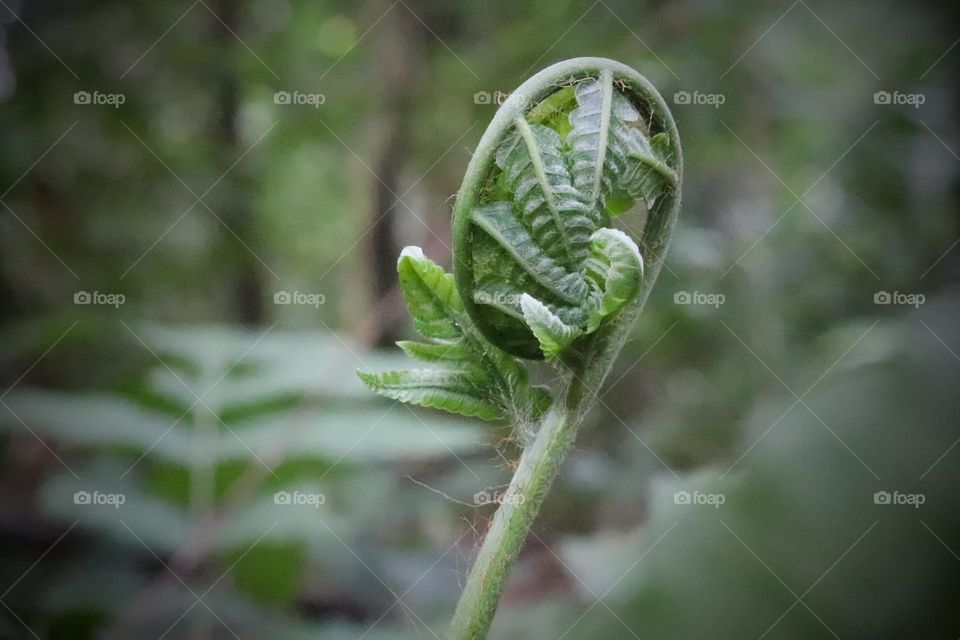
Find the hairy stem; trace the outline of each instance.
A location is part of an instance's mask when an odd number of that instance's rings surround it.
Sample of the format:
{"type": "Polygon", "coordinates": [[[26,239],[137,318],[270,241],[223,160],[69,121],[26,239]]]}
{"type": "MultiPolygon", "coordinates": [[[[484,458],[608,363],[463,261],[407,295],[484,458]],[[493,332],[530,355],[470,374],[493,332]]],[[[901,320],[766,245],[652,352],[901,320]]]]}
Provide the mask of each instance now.
{"type": "Polygon", "coordinates": [[[559,396],[550,409],[541,419],[534,439],[524,450],[510,484],[502,498],[470,572],[445,640],[482,640],[486,638],[504,588],[505,582],[531,527],[585,416],[597,400],[597,395],[643,306],[645,298],[641,295],[617,316],[610,319],[607,330],[593,334],[587,338],[582,354],[565,362],[567,373],[559,396]]]}
{"type": "Polygon", "coordinates": [[[517,469],[496,513],[472,568],[449,630],[446,636],[447,640],[480,640],[486,637],[500,599],[506,579],[555,477],[576,435],[590,398],[580,378],[572,375],[558,401],[543,417],[534,439],[522,454],[517,469]]]}

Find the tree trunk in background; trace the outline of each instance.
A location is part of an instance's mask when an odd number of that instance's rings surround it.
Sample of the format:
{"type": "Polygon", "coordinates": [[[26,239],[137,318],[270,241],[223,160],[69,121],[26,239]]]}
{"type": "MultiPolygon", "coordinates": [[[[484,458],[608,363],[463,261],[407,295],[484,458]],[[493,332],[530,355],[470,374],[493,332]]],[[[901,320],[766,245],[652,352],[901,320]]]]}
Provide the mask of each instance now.
{"type": "MultiPolygon", "coordinates": [[[[218,200],[226,205],[222,207],[211,206],[233,233],[223,228],[224,255],[229,256],[226,265],[234,271],[226,275],[236,318],[242,325],[261,325],[265,320],[263,285],[260,263],[248,248],[257,251],[254,214],[249,204],[248,180],[242,167],[237,165],[218,187],[227,194],[218,200]]],[[[218,114],[214,139],[220,141],[217,166],[223,171],[244,153],[240,139],[239,109],[241,90],[233,65],[233,52],[238,41],[230,31],[238,33],[238,13],[242,5],[234,0],[219,0],[213,8],[221,20],[211,16],[215,44],[223,54],[223,64],[216,69],[216,83],[218,114]]]]}
{"type": "MultiPolygon", "coordinates": [[[[425,63],[420,31],[414,17],[401,5],[395,5],[380,23],[374,62],[376,66],[374,80],[379,100],[373,122],[375,149],[372,167],[374,173],[371,218],[372,230],[368,249],[373,277],[374,296],[376,301],[384,300],[396,285],[396,260],[400,250],[395,231],[395,217],[405,214],[406,208],[396,200],[405,191],[400,182],[404,161],[409,154],[411,102],[425,63]]],[[[398,320],[395,314],[383,313],[377,318],[376,345],[389,347],[398,337],[398,320]]],[[[381,2],[373,2],[366,13],[380,14],[384,9],[381,2]]]]}

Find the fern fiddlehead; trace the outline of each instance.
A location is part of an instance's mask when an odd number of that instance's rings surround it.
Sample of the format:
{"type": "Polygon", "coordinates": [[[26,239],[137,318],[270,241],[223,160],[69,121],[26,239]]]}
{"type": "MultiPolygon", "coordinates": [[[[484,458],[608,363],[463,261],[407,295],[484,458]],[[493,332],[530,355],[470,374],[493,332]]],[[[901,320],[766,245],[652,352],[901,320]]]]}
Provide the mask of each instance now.
{"type": "Polygon", "coordinates": [[[427,343],[404,342],[399,345],[412,357],[431,366],[427,369],[359,375],[371,388],[391,398],[481,418],[511,422],[525,446],[513,478],[492,521],[469,577],[447,636],[451,639],[485,639],[508,573],[570,445],[657,278],[679,208],[683,160],[676,125],[663,99],[649,82],[628,66],[602,58],[578,58],[555,64],[529,79],[501,106],[483,136],[470,163],[454,207],[454,277],[447,274],[413,247],[404,251],[398,266],[401,284],[414,325],[427,343]],[[547,360],[561,375],[554,395],[530,385],[523,360],[547,360]],[[643,231],[637,240],[613,226],[618,215],[644,216],[643,231]]]}

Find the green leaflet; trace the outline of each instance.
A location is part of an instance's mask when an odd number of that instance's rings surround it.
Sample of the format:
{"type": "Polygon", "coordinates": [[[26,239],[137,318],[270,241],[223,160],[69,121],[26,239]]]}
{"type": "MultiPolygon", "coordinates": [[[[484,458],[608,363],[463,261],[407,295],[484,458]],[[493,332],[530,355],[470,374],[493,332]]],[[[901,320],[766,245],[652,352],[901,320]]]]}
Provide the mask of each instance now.
{"type": "Polygon", "coordinates": [[[618,312],[637,295],[642,282],[644,265],[640,252],[633,240],[622,231],[610,228],[597,230],[591,239],[590,256],[586,265],[586,278],[594,284],[595,291],[599,293],[599,302],[591,317],[588,331],[593,331],[602,319],[618,312]]]}
{"type": "Polygon", "coordinates": [[[453,365],[460,365],[469,364],[473,355],[469,348],[460,342],[432,344],[409,341],[400,341],[396,343],[407,355],[415,360],[425,363],[443,363],[453,365]]]}
{"type": "Polygon", "coordinates": [[[528,124],[524,118],[516,118],[514,129],[501,141],[496,154],[496,163],[503,171],[505,187],[513,194],[514,204],[524,225],[540,248],[566,268],[575,268],[585,258],[590,235],[602,221],[594,218],[590,207],[581,200],[581,192],[575,188],[563,154],[561,136],[554,130],[539,124],[528,124]]]}
{"type": "Polygon", "coordinates": [[[437,265],[424,257],[422,250],[417,247],[406,247],[398,260],[398,274],[405,301],[418,333],[432,339],[458,339],[461,334],[454,315],[462,312],[463,308],[452,276],[446,273],[437,265]]]}
{"type": "Polygon", "coordinates": [[[398,264],[399,279],[406,303],[416,328],[429,342],[402,341],[397,344],[410,356],[435,368],[388,372],[377,374],[359,372],[360,379],[373,390],[389,398],[469,416],[492,420],[508,419],[520,423],[536,416],[549,404],[549,396],[545,398],[543,390],[530,388],[527,381],[527,372],[512,357],[487,343],[476,330],[464,312],[462,302],[451,276],[440,267],[425,257],[418,247],[407,247],[401,254],[398,264]]]}
{"type": "Polygon", "coordinates": [[[633,145],[628,152],[629,158],[634,161],[626,169],[618,186],[634,197],[644,197],[648,207],[652,207],[663,192],[671,188],[677,181],[676,173],[667,165],[671,158],[668,136],[661,132],[648,141],[645,136],[638,136],[632,141],[633,145]]]}
{"type": "Polygon", "coordinates": [[[572,128],[569,137],[574,178],[577,186],[593,203],[612,191],[614,179],[624,171],[624,156],[610,151],[611,138],[610,134],[614,91],[611,73],[604,72],[599,80],[587,80],[577,85],[575,94],[578,107],[571,111],[569,118],[572,128]]]}
{"type": "Polygon", "coordinates": [[[536,105],[527,113],[526,120],[532,124],[543,124],[556,131],[565,139],[572,128],[569,121],[568,115],[570,111],[576,104],[574,86],[568,86],[555,92],[536,105]]]}
{"type": "Polygon", "coordinates": [[[577,187],[593,202],[599,201],[603,203],[618,190],[624,191],[634,198],[643,197],[651,207],[659,194],[676,183],[676,173],[668,166],[669,150],[669,138],[664,134],[657,134],[660,139],[657,145],[653,145],[641,122],[640,114],[631,102],[614,86],[612,73],[604,71],[597,80],[588,80],[576,85],[577,108],[570,113],[572,129],[569,135],[574,178],[577,187]]]}
{"type": "Polygon", "coordinates": [[[372,374],[362,372],[358,374],[363,382],[373,390],[387,397],[404,402],[447,411],[461,415],[481,418],[487,420],[500,420],[506,417],[505,410],[488,399],[482,380],[464,372],[437,370],[407,370],[372,374]]]}
{"type": "Polygon", "coordinates": [[[548,360],[555,359],[578,337],[583,333],[579,328],[570,326],[566,324],[546,306],[538,300],[527,294],[522,294],[521,305],[524,319],[539,342],[541,351],[548,360]]]}
{"type": "Polygon", "coordinates": [[[586,292],[586,285],[579,273],[571,273],[555,260],[538,244],[515,214],[513,207],[509,203],[497,202],[474,210],[472,218],[476,225],[488,234],[534,279],[558,298],[566,303],[575,304],[579,303],[586,292]]]}
{"type": "Polygon", "coordinates": [[[627,235],[609,228],[610,217],[630,211],[638,198],[644,201],[649,212],[676,185],[677,173],[671,166],[674,156],[667,132],[651,132],[643,114],[608,69],[598,73],[548,95],[524,116],[514,116],[496,143],[489,183],[497,186],[469,214],[475,232],[467,249],[472,257],[467,310],[474,317],[487,338],[517,356],[555,358],[579,336],[597,331],[605,319],[616,314],[640,293],[644,265],[636,244],[627,235]],[[569,127],[557,127],[564,118],[569,127]]]}

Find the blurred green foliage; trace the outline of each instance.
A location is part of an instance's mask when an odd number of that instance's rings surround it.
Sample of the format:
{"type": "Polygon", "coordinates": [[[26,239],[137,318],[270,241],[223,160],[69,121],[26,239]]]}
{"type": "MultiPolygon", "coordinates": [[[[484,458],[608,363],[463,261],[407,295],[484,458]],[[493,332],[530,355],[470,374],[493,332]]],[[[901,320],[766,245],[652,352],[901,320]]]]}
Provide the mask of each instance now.
{"type": "Polygon", "coordinates": [[[392,245],[417,244],[434,260],[448,262],[450,197],[495,106],[482,97],[509,90],[550,61],[599,54],[634,65],[661,89],[678,120],[685,151],[685,203],[664,272],[526,547],[495,623],[495,638],[664,638],[957,637],[960,530],[956,508],[958,301],[957,194],[956,8],[947,4],[573,1],[341,3],[292,0],[131,5],[110,0],[79,5],[30,0],[0,9],[3,31],[0,180],[2,435],[2,638],[160,637],[401,638],[440,634],[492,507],[474,507],[473,494],[506,483],[517,448],[504,431],[376,401],[355,380],[354,369],[394,365],[394,356],[371,348],[393,332],[410,336],[397,296],[375,286],[379,258],[393,268],[396,252],[380,256],[370,225],[388,219],[392,245]],[[75,505],[76,490],[127,495],[122,507],[75,505]],[[922,309],[874,303],[878,291],[925,295],[922,309]],[[878,490],[926,496],[921,507],[873,504],[878,490]],[[275,504],[281,490],[324,494],[321,507],[275,504]],[[722,506],[674,504],[674,492],[723,493],[722,506]],[[76,292],[124,294],[120,307],[74,304],[76,292]],[[121,106],[75,104],[77,91],[124,94],[121,106]],[[876,103],[877,92],[924,95],[922,106],[876,103]],[[324,94],[323,104],[277,104],[274,93],[324,94]],[[275,304],[284,291],[323,296],[323,304],[275,304]],[[724,96],[722,105],[676,103],[676,93],[724,96]]]}

